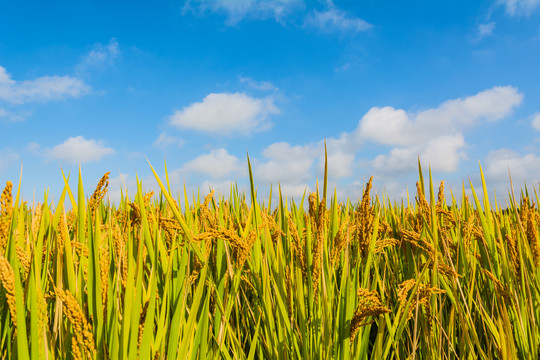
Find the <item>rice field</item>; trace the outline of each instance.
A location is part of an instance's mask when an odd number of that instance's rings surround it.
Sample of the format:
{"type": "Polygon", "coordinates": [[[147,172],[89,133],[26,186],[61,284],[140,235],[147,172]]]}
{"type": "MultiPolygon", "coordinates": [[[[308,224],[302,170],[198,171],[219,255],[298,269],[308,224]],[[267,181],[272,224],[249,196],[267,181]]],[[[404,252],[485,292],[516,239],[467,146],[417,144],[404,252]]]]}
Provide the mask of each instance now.
{"type": "Polygon", "coordinates": [[[486,183],[467,197],[463,188],[458,196],[445,193],[443,184],[432,184],[430,173],[425,181],[420,167],[416,196],[396,202],[371,190],[371,180],[366,184],[362,198],[338,202],[335,195],[327,192],[326,172],[322,188],[296,202],[288,201],[277,188],[278,204],[272,203],[272,189],[267,200],[258,202],[250,166],[250,194],[242,194],[232,185],[228,198],[211,193],[203,199],[170,188],[166,172],[162,180],[152,168],[161,189],[160,193],[143,193],[140,181],[134,194],[124,194],[119,204],[110,204],[106,199],[108,173],[102,178],[91,197],[86,198],[80,171],[77,190],[69,188],[67,177],[60,199],[55,204],[45,196],[40,204],[31,205],[21,200],[19,190],[8,182],[1,195],[0,232],[0,358],[11,359],[411,359],[536,359],[539,353],[540,285],[539,203],[537,189],[508,193],[504,208],[489,199],[486,183]]]}

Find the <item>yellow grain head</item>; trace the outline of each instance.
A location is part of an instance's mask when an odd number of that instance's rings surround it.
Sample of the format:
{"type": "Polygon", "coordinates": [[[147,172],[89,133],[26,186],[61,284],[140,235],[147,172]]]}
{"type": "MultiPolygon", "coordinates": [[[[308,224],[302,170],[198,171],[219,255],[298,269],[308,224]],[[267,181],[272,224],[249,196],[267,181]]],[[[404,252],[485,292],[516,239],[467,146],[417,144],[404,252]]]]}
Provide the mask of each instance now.
{"type": "Polygon", "coordinates": [[[444,181],[441,181],[438,192],[437,201],[437,205],[441,207],[443,206],[445,200],[444,187],[444,181]]]}
{"type": "Polygon", "coordinates": [[[26,253],[26,252],[21,246],[17,245],[16,248],[17,257],[24,273],[23,274],[23,278],[26,279],[30,269],[30,258],[26,253]]]}
{"type": "MultiPolygon", "coordinates": [[[[108,294],[109,276],[110,264],[109,253],[109,249],[108,244],[104,241],[102,241],[102,245],[100,251],[99,260],[100,258],[100,269],[101,287],[102,299],[103,311],[103,315],[104,319],[107,319],[107,308],[108,294]]],[[[106,234],[103,235],[106,236],[106,234]]]]}
{"type": "Polygon", "coordinates": [[[6,296],[10,314],[12,322],[16,330],[17,325],[16,316],[16,307],[15,284],[15,275],[13,269],[10,264],[8,260],[0,253],[0,279],[3,286],[6,292],[6,296]]]}
{"type": "Polygon", "coordinates": [[[536,226],[535,215],[536,212],[533,205],[531,208],[529,208],[526,214],[526,234],[533,256],[534,263],[538,266],[540,265],[540,247],[538,239],[538,234],[536,226]]]}
{"type": "Polygon", "coordinates": [[[37,237],[41,221],[42,211],[42,205],[43,204],[39,203],[34,207],[33,212],[31,229],[35,237],[37,237]]]}
{"type": "Polygon", "coordinates": [[[98,184],[88,203],[88,206],[92,214],[93,214],[103,199],[108,189],[109,181],[108,181],[110,173],[111,172],[106,172],[103,176],[98,183],[98,184]]]}
{"type": "Polygon", "coordinates": [[[11,181],[7,181],[6,186],[3,191],[0,198],[0,252],[5,248],[7,241],[11,217],[13,210],[13,205],[12,190],[13,186],[11,181]]]}
{"type": "Polygon", "coordinates": [[[58,297],[62,302],[64,311],[73,328],[72,349],[75,358],[82,358],[81,349],[90,357],[94,356],[96,351],[95,346],[95,342],[93,337],[92,328],[74,296],[67,290],[55,288],[55,291],[58,297]]]}
{"type": "Polygon", "coordinates": [[[370,193],[372,186],[373,177],[371,177],[365,187],[361,201],[354,214],[355,218],[354,231],[355,229],[354,238],[357,242],[357,251],[363,259],[367,255],[371,238],[374,218],[373,207],[371,204],[371,198],[370,193]]]}
{"type": "Polygon", "coordinates": [[[509,250],[511,260],[514,271],[514,273],[519,276],[517,276],[518,281],[521,281],[521,276],[519,275],[521,272],[521,265],[519,256],[518,252],[517,243],[513,235],[511,234],[506,234],[505,238],[506,238],[507,247],[509,250]]]}
{"type": "Polygon", "coordinates": [[[314,297],[315,301],[318,301],[318,288],[322,264],[325,235],[325,225],[326,211],[325,198],[317,205],[316,202],[316,198],[313,193],[309,196],[311,200],[310,205],[310,215],[312,226],[316,235],[314,246],[312,250],[313,252],[312,275],[312,285],[315,296],[314,297]]]}
{"type": "Polygon", "coordinates": [[[356,334],[360,327],[371,324],[374,321],[368,322],[364,321],[369,317],[375,317],[392,311],[383,305],[379,295],[376,291],[369,291],[369,290],[360,288],[357,292],[358,304],[351,320],[350,331],[351,340],[354,340],[356,334]]]}

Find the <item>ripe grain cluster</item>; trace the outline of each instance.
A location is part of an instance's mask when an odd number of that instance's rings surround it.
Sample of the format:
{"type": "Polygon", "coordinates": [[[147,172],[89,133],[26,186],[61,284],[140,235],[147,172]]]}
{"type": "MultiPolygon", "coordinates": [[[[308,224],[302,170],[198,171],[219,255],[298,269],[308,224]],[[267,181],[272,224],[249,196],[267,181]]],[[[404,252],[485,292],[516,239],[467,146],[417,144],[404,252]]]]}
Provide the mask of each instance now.
{"type": "Polygon", "coordinates": [[[325,190],[310,194],[296,203],[278,195],[278,204],[256,201],[253,178],[248,199],[233,186],[228,198],[210,193],[206,198],[175,196],[154,171],[162,192],[144,194],[140,182],[133,197],[124,194],[118,205],[107,202],[108,173],[102,178],[92,196],[86,199],[80,174],[76,195],[66,182],[59,202],[51,203],[46,195],[41,204],[31,206],[13,194],[12,184],[8,182],[0,198],[0,358],[15,359],[372,359],[521,359],[538,357],[540,340],[540,260],[538,194],[523,190],[519,199],[510,192],[504,209],[489,200],[485,183],[480,196],[473,189],[469,199],[464,190],[459,201],[441,185],[437,195],[431,181],[425,187],[421,169],[415,197],[398,203],[372,193],[370,178],[360,199],[338,202],[336,196],[328,197],[325,190]]]}

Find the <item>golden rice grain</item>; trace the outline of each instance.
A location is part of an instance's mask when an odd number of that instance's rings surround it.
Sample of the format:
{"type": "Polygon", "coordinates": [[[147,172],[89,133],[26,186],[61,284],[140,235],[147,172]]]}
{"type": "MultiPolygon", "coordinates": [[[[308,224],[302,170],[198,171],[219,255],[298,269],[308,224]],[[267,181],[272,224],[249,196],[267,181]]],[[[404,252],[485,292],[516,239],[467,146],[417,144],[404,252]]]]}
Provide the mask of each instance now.
{"type": "Polygon", "coordinates": [[[81,347],[83,352],[92,357],[96,352],[94,339],[91,326],[85,316],[78,302],[69,290],[64,290],[56,288],[54,289],[58,297],[62,302],[64,311],[72,326],[73,330],[73,341],[72,350],[75,357],[82,358],[79,346],[81,347]]]}
{"type": "Polygon", "coordinates": [[[440,207],[442,207],[444,203],[445,199],[444,190],[444,181],[441,181],[438,192],[437,201],[437,205],[440,207]]]}
{"type": "Polygon", "coordinates": [[[108,179],[109,179],[110,172],[106,172],[102,177],[99,182],[88,203],[89,211],[93,214],[103,199],[107,192],[109,183],[108,179]]]}
{"type": "Polygon", "coordinates": [[[350,219],[349,217],[346,217],[341,223],[335,236],[333,240],[333,246],[331,256],[331,263],[333,267],[336,262],[338,257],[342,250],[347,247],[350,240],[350,233],[349,235],[351,229],[349,225],[350,219]]]}
{"type": "Polygon", "coordinates": [[[21,246],[17,245],[16,248],[17,257],[21,266],[22,266],[23,273],[23,277],[25,280],[30,270],[30,264],[31,260],[29,256],[26,253],[26,252],[21,246]]]}
{"type": "Polygon", "coordinates": [[[16,311],[16,306],[15,283],[15,275],[13,269],[10,264],[8,260],[0,253],[0,279],[3,286],[6,292],[6,296],[11,319],[15,329],[17,328],[16,311]]]}
{"type": "Polygon", "coordinates": [[[351,340],[354,340],[356,334],[360,327],[371,324],[374,321],[368,322],[364,321],[369,317],[373,317],[390,312],[392,311],[383,305],[379,295],[375,290],[371,291],[361,288],[357,290],[358,304],[350,323],[350,334],[351,340]]]}
{"type": "Polygon", "coordinates": [[[13,210],[13,203],[12,190],[13,186],[11,181],[7,181],[6,186],[3,191],[0,197],[0,253],[5,248],[7,241],[12,212],[13,210]]]}
{"type": "Polygon", "coordinates": [[[403,242],[401,240],[393,238],[388,238],[384,239],[381,239],[376,241],[374,251],[374,253],[379,253],[383,252],[383,249],[387,247],[398,245],[399,245],[403,242]]]}
{"type": "Polygon", "coordinates": [[[506,285],[505,285],[498,279],[496,277],[493,273],[483,268],[482,269],[483,273],[492,281],[499,296],[503,297],[508,303],[512,303],[512,296],[510,291],[506,285]]]}
{"type": "Polygon", "coordinates": [[[526,236],[530,247],[532,252],[534,262],[535,262],[536,266],[540,266],[540,245],[538,239],[538,235],[535,218],[535,210],[533,205],[527,212],[525,218],[526,222],[526,236]]]}
{"type": "Polygon", "coordinates": [[[107,319],[107,314],[108,292],[110,263],[109,254],[109,249],[108,244],[104,243],[101,248],[99,256],[100,268],[101,292],[102,296],[103,316],[104,319],[107,319]]]}
{"type": "Polygon", "coordinates": [[[309,197],[310,216],[312,227],[315,231],[315,243],[312,250],[313,254],[312,259],[313,259],[312,268],[312,284],[314,296],[314,300],[318,302],[318,287],[320,279],[320,274],[322,266],[322,261],[325,236],[325,209],[326,211],[325,199],[322,199],[318,205],[314,192],[309,197]]]}

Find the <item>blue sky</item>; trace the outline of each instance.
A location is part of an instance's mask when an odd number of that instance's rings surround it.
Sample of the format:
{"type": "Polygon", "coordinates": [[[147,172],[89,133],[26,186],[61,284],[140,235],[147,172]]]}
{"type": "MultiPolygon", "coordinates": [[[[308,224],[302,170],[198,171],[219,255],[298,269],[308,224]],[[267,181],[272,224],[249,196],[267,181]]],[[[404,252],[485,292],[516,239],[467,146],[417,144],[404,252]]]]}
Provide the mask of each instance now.
{"type": "Polygon", "coordinates": [[[397,198],[415,189],[418,155],[425,166],[431,165],[436,181],[443,179],[458,194],[463,181],[478,184],[478,161],[482,164],[490,189],[502,194],[507,193],[509,169],[515,185],[538,185],[540,178],[540,0],[424,1],[409,2],[395,1],[208,0],[113,2],[97,1],[3,2],[0,9],[0,180],[17,182],[23,164],[23,197],[40,201],[45,188],[57,197],[62,188],[61,168],[74,179],[80,163],[87,192],[91,192],[104,172],[111,171],[110,197],[118,199],[120,186],[134,192],[136,175],[148,189],[156,188],[146,158],[163,174],[165,158],[173,186],[178,192],[183,185],[206,193],[209,186],[227,194],[231,180],[244,187],[247,181],[246,152],[250,157],[260,194],[268,193],[269,185],[280,183],[285,193],[296,198],[314,189],[316,177],[321,180],[325,139],[328,146],[331,187],[337,186],[340,197],[359,197],[364,183],[373,175],[375,189],[397,198]]]}

